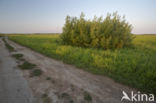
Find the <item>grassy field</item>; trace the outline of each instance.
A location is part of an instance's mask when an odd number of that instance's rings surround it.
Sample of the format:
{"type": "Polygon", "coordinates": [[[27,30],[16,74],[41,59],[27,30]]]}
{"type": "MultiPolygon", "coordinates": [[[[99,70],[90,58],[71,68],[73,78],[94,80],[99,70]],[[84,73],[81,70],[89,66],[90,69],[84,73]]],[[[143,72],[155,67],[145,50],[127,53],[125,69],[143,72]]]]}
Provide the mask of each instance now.
{"type": "Polygon", "coordinates": [[[10,39],[20,44],[30,48],[43,54],[49,57],[64,61],[66,63],[72,64],[80,68],[95,74],[105,75],[110,77],[117,81],[143,91],[156,94],[156,62],[156,35],[137,35],[134,41],[133,42],[133,46],[129,48],[125,48],[116,50],[100,50],[92,48],[86,48],[74,47],[60,44],[59,35],[10,35],[9,38],[10,39]]]}

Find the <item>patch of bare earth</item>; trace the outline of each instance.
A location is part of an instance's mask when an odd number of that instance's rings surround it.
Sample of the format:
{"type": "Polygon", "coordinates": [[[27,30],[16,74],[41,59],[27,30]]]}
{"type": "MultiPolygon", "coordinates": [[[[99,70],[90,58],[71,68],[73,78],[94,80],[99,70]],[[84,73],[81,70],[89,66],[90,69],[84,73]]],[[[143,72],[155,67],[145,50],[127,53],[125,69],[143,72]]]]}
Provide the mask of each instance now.
{"type": "Polygon", "coordinates": [[[24,76],[28,81],[29,85],[32,90],[37,101],[37,103],[119,103],[121,102],[122,92],[123,90],[127,92],[128,93],[134,89],[128,87],[121,84],[115,82],[111,79],[104,76],[100,76],[89,73],[70,65],[66,64],[63,63],[63,62],[52,59],[25,47],[19,45],[9,40],[8,39],[9,44],[13,46],[17,52],[18,53],[20,53],[24,55],[24,59],[29,62],[37,65],[38,66],[34,68],[37,68],[43,71],[43,75],[35,77],[30,77],[30,72],[32,71],[26,70],[23,71],[24,76]]]}

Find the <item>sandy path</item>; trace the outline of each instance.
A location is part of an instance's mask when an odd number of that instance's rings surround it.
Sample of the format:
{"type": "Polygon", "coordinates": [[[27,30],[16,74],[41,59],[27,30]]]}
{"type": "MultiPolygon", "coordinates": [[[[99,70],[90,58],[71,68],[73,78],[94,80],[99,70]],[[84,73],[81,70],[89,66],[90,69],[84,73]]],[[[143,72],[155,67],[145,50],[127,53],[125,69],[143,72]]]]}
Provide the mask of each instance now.
{"type": "MultiPolygon", "coordinates": [[[[63,62],[52,59],[42,55],[43,54],[38,53],[27,48],[19,45],[9,40],[8,42],[16,49],[18,53],[24,54],[24,58],[28,61],[32,63],[37,64],[38,67],[43,70],[45,75],[50,77],[57,81],[59,81],[58,84],[60,83],[62,84],[62,88],[59,88],[60,92],[63,91],[68,91],[70,85],[73,85],[77,90],[77,94],[71,93],[72,97],[75,100],[74,103],[84,103],[82,100],[82,98],[80,90],[82,90],[86,91],[91,94],[92,98],[93,98],[92,102],[95,103],[121,103],[122,91],[130,92],[132,89],[128,87],[121,84],[115,82],[111,79],[104,76],[100,76],[89,73],[70,65],[66,64],[63,63],[63,62]]],[[[42,89],[45,88],[44,90],[47,90],[49,94],[53,100],[53,103],[65,103],[63,102],[56,102],[59,101],[57,97],[55,97],[53,92],[56,90],[58,90],[56,86],[60,87],[56,84],[55,85],[55,90],[53,86],[52,88],[54,89],[46,89],[50,87],[44,80],[42,84],[41,83],[36,86],[39,86],[33,88],[39,88],[37,89],[33,89],[37,92],[43,92],[42,89]]],[[[32,87],[35,85],[35,82],[30,80],[32,87]]],[[[42,80],[40,80],[40,83],[41,81],[42,82],[42,80]]],[[[36,81],[37,84],[39,81],[37,83],[36,81]]]]}
{"type": "Polygon", "coordinates": [[[33,100],[32,93],[27,83],[27,82],[23,76],[20,70],[17,69],[16,65],[17,65],[14,59],[12,58],[11,57],[3,42],[1,38],[0,39],[0,103],[34,103],[33,100]]]}

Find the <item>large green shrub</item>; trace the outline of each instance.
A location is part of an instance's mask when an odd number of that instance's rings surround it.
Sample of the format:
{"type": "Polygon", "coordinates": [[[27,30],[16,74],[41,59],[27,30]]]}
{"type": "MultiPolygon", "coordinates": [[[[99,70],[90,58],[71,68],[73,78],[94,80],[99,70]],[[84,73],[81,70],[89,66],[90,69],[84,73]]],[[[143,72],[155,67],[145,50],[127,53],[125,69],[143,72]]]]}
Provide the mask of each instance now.
{"type": "Polygon", "coordinates": [[[123,17],[121,18],[116,12],[112,14],[112,15],[108,13],[106,18],[104,19],[101,17],[97,18],[96,15],[93,20],[87,20],[83,17],[85,17],[83,13],[81,13],[80,18],[67,16],[65,24],[63,28],[63,32],[61,36],[62,41],[64,44],[75,45],[75,46],[88,47],[101,48],[105,49],[122,48],[122,47],[130,45],[133,38],[133,36],[131,33],[132,27],[127,21],[126,23],[125,17],[123,17]]]}

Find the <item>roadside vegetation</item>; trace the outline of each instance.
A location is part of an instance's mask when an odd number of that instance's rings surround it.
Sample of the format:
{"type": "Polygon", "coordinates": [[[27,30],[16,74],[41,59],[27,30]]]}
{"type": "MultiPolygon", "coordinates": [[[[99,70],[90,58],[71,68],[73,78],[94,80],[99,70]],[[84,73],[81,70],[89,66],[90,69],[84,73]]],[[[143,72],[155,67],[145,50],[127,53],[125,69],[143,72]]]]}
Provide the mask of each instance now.
{"type": "Polygon", "coordinates": [[[20,44],[30,48],[43,54],[49,57],[64,61],[66,63],[72,64],[76,66],[92,73],[109,76],[110,77],[117,81],[125,84],[129,86],[134,87],[142,91],[148,92],[156,94],[156,62],[155,64],[156,58],[156,35],[137,35],[133,42],[133,46],[132,46],[128,48],[124,48],[113,50],[108,50],[88,48],[76,47],[68,45],[64,45],[59,42],[60,40],[59,35],[11,35],[10,34],[9,39],[14,41],[20,44]]]}

